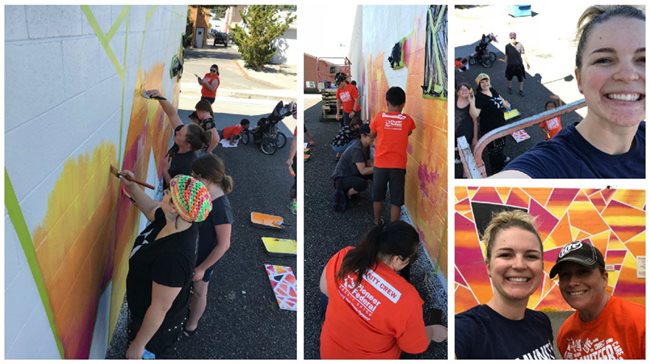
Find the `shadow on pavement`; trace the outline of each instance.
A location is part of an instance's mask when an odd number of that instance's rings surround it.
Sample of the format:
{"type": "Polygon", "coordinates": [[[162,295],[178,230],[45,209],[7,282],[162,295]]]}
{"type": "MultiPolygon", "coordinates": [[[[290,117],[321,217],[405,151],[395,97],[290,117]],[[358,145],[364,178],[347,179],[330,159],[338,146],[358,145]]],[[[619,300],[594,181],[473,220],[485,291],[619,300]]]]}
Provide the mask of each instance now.
{"type": "MultiPolygon", "coordinates": [[[[304,297],[304,351],[305,359],[319,359],[319,341],[321,326],[319,281],[321,273],[330,257],[345,246],[356,245],[366,231],[373,227],[372,208],[369,192],[365,191],[360,197],[352,200],[347,210],[343,213],[334,212],[332,207],[334,190],[333,183],[330,177],[335,165],[335,154],[331,149],[329,143],[339,130],[339,123],[335,121],[320,122],[322,103],[306,109],[304,115],[305,125],[315,138],[318,145],[312,149],[310,161],[305,163],[304,186],[304,281],[305,292],[304,297]]],[[[447,297],[446,290],[435,276],[433,266],[421,248],[421,257],[411,269],[411,280],[425,302],[424,307],[425,312],[438,307],[443,313],[443,325],[447,326],[447,297]]],[[[426,352],[418,355],[403,355],[404,358],[420,359],[447,358],[447,342],[439,343],[432,343],[426,352]]]]}

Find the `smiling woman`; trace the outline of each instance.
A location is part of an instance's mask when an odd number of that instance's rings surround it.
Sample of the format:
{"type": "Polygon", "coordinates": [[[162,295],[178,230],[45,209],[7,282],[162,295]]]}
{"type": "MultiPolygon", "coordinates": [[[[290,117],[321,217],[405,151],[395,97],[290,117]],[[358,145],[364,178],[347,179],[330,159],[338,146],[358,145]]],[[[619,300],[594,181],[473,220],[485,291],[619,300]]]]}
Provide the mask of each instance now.
{"type": "Polygon", "coordinates": [[[593,245],[586,242],[575,241],[567,244],[561,250],[555,263],[550,272],[550,277],[559,276],[559,287],[565,301],[576,310],[559,328],[557,343],[563,359],[601,359],[605,360],[622,359],[645,359],[645,310],[643,306],[614,297],[610,297],[607,291],[608,273],[605,268],[605,261],[601,252],[593,245]]]}
{"type": "Polygon", "coordinates": [[[483,235],[483,241],[486,248],[486,257],[485,262],[494,292],[492,297],[485,305],[479,305],[457,315],[455,319],[456,327],[455,353],[458,359],[554,359],[553,336],[550,319],[544,314],[527,308],[529,298],[539,288],[543,275],[543,251],[540,237],[535,227],[533,217],[520,210],[498,212],[493,216],[483,235]]]}
{"type": "Polygon", "coordinates": [[[645,121],[645,67],[645,13],[636,7],[628,6],[592,6],[585,10],[578,22],[578,42],[575,74],[579,90],[584,96],[587,107],[587,114],[581,122],[567,127],[551,140],[541,143],[509,164],[503,172],[493,176],[502,178],[645,178],[645,121]]]}

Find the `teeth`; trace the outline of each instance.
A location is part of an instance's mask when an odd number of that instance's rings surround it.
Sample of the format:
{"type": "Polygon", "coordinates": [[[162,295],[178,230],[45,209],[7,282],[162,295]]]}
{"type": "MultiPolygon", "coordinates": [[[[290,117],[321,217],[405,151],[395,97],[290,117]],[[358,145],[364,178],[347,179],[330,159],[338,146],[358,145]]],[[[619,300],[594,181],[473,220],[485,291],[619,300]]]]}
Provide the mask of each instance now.
{"type": "Polygon", "coordinates": [[[508,278],[508,281],[519,282],[525,282],[529,281],[529,278],[517,277],[511,277],[513,278],[508,278]]]}
{"type": "Polygon", "coordinates": [[[639,100],[640,96],[640,94],[608,94],[607,96],[609,99],[621,101],[635,101],[639,100]]]}
{"type": "Polygon", "coordinates": [[[585,291],[577,291],[575,292],[569,292],[569,295],[572,296],[576,296],[581,295],[587,292],[585,291]]]}

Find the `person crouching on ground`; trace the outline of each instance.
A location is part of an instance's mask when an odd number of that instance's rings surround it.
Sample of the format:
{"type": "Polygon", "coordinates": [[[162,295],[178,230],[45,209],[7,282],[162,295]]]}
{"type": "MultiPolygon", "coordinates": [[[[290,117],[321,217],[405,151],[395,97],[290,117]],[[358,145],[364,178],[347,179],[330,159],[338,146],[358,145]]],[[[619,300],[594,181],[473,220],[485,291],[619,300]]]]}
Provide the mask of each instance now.
{"type": "Polygon", "coordinates": [[[320,359],[400,359],[401,352],[418,353],[426,351],[434,335],[435,325],[425,326],[423,318],[423,302],[416,289],[399,275],[399,271],[416,260],[419,247],[419,235],[412,226],[402,221],[398,221],[372,228],[356,248],[349,246],[341,250],[330,259],[322,273],[319,286],[322,293],[329,297],[325,316],[320,337],[320,359]]]}
{"type": "Polygon", "coordinates": [[[226,127],[222,130],[218,132],[221,139],[228,140],[230,145],[234,145],[239,138],[241,137],[241,133],[247,131],[250,125],[250,121],[247,119],[242,119],[239,125],[234,125],[226,127]]]}
{"type": "Polygon", "coordinates": [[[199,223],[199,236],[196,266],[193,277],[193,286],[189,317],[183,328],[183,333],[186,337],[190,337],[196,332],[199,321],[205,310],[207,302],[208,287],[216,264],[230,248],[231,242],[232,224],[234,220],[230,202],[226,195],[233,190],[233,181],[231,177],[225,174],[225,165],[221,159],[212,154],[205,154],[192,163],[192,176],[204,184],[208,190],[212,201],[212,209],[205,221],[199,223]]]}
{"type": "Polygon", "coordinates": [[[493,216],[483,235],[483,243],[486,247],[486,255],[485,262],[491,282],[493,294],[487,303],[478,305],[455,316],[455,355],[459,359],[555,359],[551,321],[547,315],[527,308],[530,297],[538,290],[544,277],[542,243],[534,224],[533,217],[520,210],[498,212],[493,216]]]}
{"type": "Polygon", "coordinates": [[[342,153],[351,145],[353,141],[359,139],[359,129],[362,123],[361,119],[357,116],[355,116],[348,125],[342,127],[337,134],[330,143],[333,151],[336,152],[335,160],[338,161],[340,158],[342,153]]]}
{"type": "Polygon", "coordinates": [[[203,221],[209,214],[212,208],[209,192],[203,184],[190,176],[179,175],[171,179],[169,189],[165,189],[162,202],[154,201],[144,191],[128,178],[134,176],[131,171],[121,171],[126,177],[122,180],[132,197],[137,208],[145,214],[150,223],[135,240],[129,259],[129,268],[126,280],[126,299],[129,311],[128,322],[129,345],[126,354],[126,359],[141,359],[145,353],[149,355],[154,354],[156,358],[168,358],[173,357],[174,346],[181,334],[188,311],[192,278],[196,260],[198,228],[194,223],[203,221]]]}
{"type": "Polygon", "coordinates": [[[390,187],[390,221],[397,221],[400,217],[401,207],[404,202],[404,192],[407,157],[408,138],[416,127],[414,121],[409,115],[402,113],[406,99],[405,92],[399,87],[392,87],[386,92],[387,112],[379,112],[370,124],[371,136],[376,138],[374,162],[373,194],[373,211],[375,224],[380,224],[382,219],[383,203],[386,196],[387,183],[390,187]]]}
{"type": "MultiPolygon", "coordinates": [[[[336,191],[335,192],[335,199],[334,210],[342,212],[347,208],[347,202],[352,196],[357,194],[366,190],[368,186],[368,179],[373,175],[373,168],[369,161],[370,147],[375,140],[371,135],[370,127],[366,124],[359,126],[360,139],[356,139],[352,140],[349,147],[344,151],[333,172],[332,177],[336,191]]],[[[359,119],[353,119],[352,122],[359,119]]]]}
{"type": "Polygon", "coordinates": [[[550,277],[559,276],[559,287],[564,300],[576,311],[564,321],[558,332],[557,345],[563,359],[619,360],[620,359],[645,359],[645,308],[641,305],[625,301],[617,297],[610,296],[607,292],[608,276],[602,254],[596,247],[586,242],[575,241],[564,246],[561,250],[555,263],[550,272],[550,277]]]}

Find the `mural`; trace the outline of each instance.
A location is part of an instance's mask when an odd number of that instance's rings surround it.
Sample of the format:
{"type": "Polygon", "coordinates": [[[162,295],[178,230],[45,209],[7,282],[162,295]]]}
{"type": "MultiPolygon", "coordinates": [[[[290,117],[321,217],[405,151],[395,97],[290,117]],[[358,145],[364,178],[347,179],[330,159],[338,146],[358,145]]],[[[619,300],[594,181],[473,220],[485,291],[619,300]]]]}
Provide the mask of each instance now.
{"type": "Polygon", "coordinates": [[[117,185],[107,172],[115,161],[115,145],[103,142],[91,155],[83,155],[77,160],[70,160],[65,164],[63,172],[49,198],[46,217],[33,233],[33,245],[40,270],[45,283],[57,330],[67,357],[74,358],[87,357],[90,345],[100,292],[108,280],[107,262],[111,252],[106,243],[112,240],[115,217],[115,193],[117,185]]]}
{"type": "Polygon", "coordinates": [[[529,299],[529,308],[544,311],[563,311],[571,309],[564,301],[559,291],[557,279],[551,280],[548,275],[563,245],[574,240],[591,242],[603,253],[609,274],[608,291],[615,296],[645,305],[645,277],[636,277],[640,259],[645,268],[645,221],[646,215],[645,190],[594,189],[482,187],[456,187],[455,195],[455,313],[462,312],[478,304],[486,303],[493,294],[484,261],[486,249],[479,240],[479,236],[489,222],[492,211],[507,209],[522,209],[535,217],[544,250],[544,280],[537,292],[529,299]]]}
{"type": "MultiPolygon", "coordinates": [[[[120,123],[111,125],[120,139],[102,140],[96,145],[81,145],[90,152],[77,153],[65,160],[48,198],[44,219],[31,230],[13,186],[10,166],[5,168],[6,194],[5,199],[8,213],[25,255],[61,357],[66,358],[89,358],[96,322],[108,322],[108,327],[98,329],[108,331],[111,338],[124,299],[129,249],[141,225],[140,213],[124,195],[119,192],[119,180],[108,173],[111,166],[134,171],[137,177],[145,180],[153,174],[161,179],[158,166],[170,143],[172,130],[158,102],[147,101],[141,96],[144,89],[155,88],[174,98],[171,102],[177,106],[179,85],[174,76],[178,73],[180,60],[173,66],[162,63],[177,55],[161,52],[160,49],[170,49],[176,54],[185,21],[184,7],[128,6],[104,7],[70,7],[62,6],[52,11],[69,12],[80,11],[85,26],[92,32],[99,44],[100,56],[108,60],[121,88],[120,105],[108,105],[121,111],[117,117],[120,123]],[[155,42],[151,43],[157,53],[148,56],[154,60],[143,61],[147,40],[147,27],[152,19],[166,23],[156,25],[155,42]],[[98,311],[99,301],[104,294],[110,298],[110,311],[108,319],[97,318],[104,313],[98,311]],[[129,26],[133,22],[141,28],[129,34],[129,26]],[[139,53],[128,50],[139,45],[139,53]],[[106,13],[111,22],[106,29],[106,13]],[[162,37],[160,31],[169,32],[162,37]],[[156,165],[149,166],[151,159],[156,165]]],[[[8,160],[24,152],[15,148],[6,150],[8,160]]],[[[107,101],[93,98],[98,104],[94,110],[100,109],[107,101]]],[[[98,351],[105,351],[106,341],[98,351]]],[[[119,95],[120,89],[109,90],[119,95]]],[[[36,337],[48,333],[32,333],[36,337]]],[[[73,118],[70,123],[80,123],[73,118]]]]}
{"type": "MultiPolygon", "coordinates": [[[[406,181],[405,206],[435,266],[443,275],[447,276],[447,99],[423,98],[422,85],[426,78],[425,69],[428,7],[363,7],[363,27],[372,27],[389,22],[398,28],[409,29],[407,33],[399,34],[399,62],[392,64],[397,65],[403,63],[404,67],[392,68],[388,56],[396,45],[387,41],[385,31],[376,29],[364,29],[364,34],[379,34],[376,38],[363,40],[363,62],[358,68],[365,90],[362,94],[362,103],[367,120],[385,109],[385,94],[389,87],[400,86],[405,90],[407,97],[404,112],[408,114],[415,120],[416,129],[409,139],[406,181]]],[[[439,37],[447,38],[446,27],[441,27],[439,37]]],[[[442,6],[439,13],[444,15],[446,25],[446,6],[442,6]]],[[[443,70],[447,68],[446,64],[439,63],[443,70]]]]}
{"type": "Polygon", "coordinates": [[[447,57],[447,48],[448,43],[447,34],[447,6],[440,6],[430,5],[427,15],[425,74],[424,84],[422,85],[424,95],[432,97],[438,97],[447,98],[448,94],[447,57]]]}

